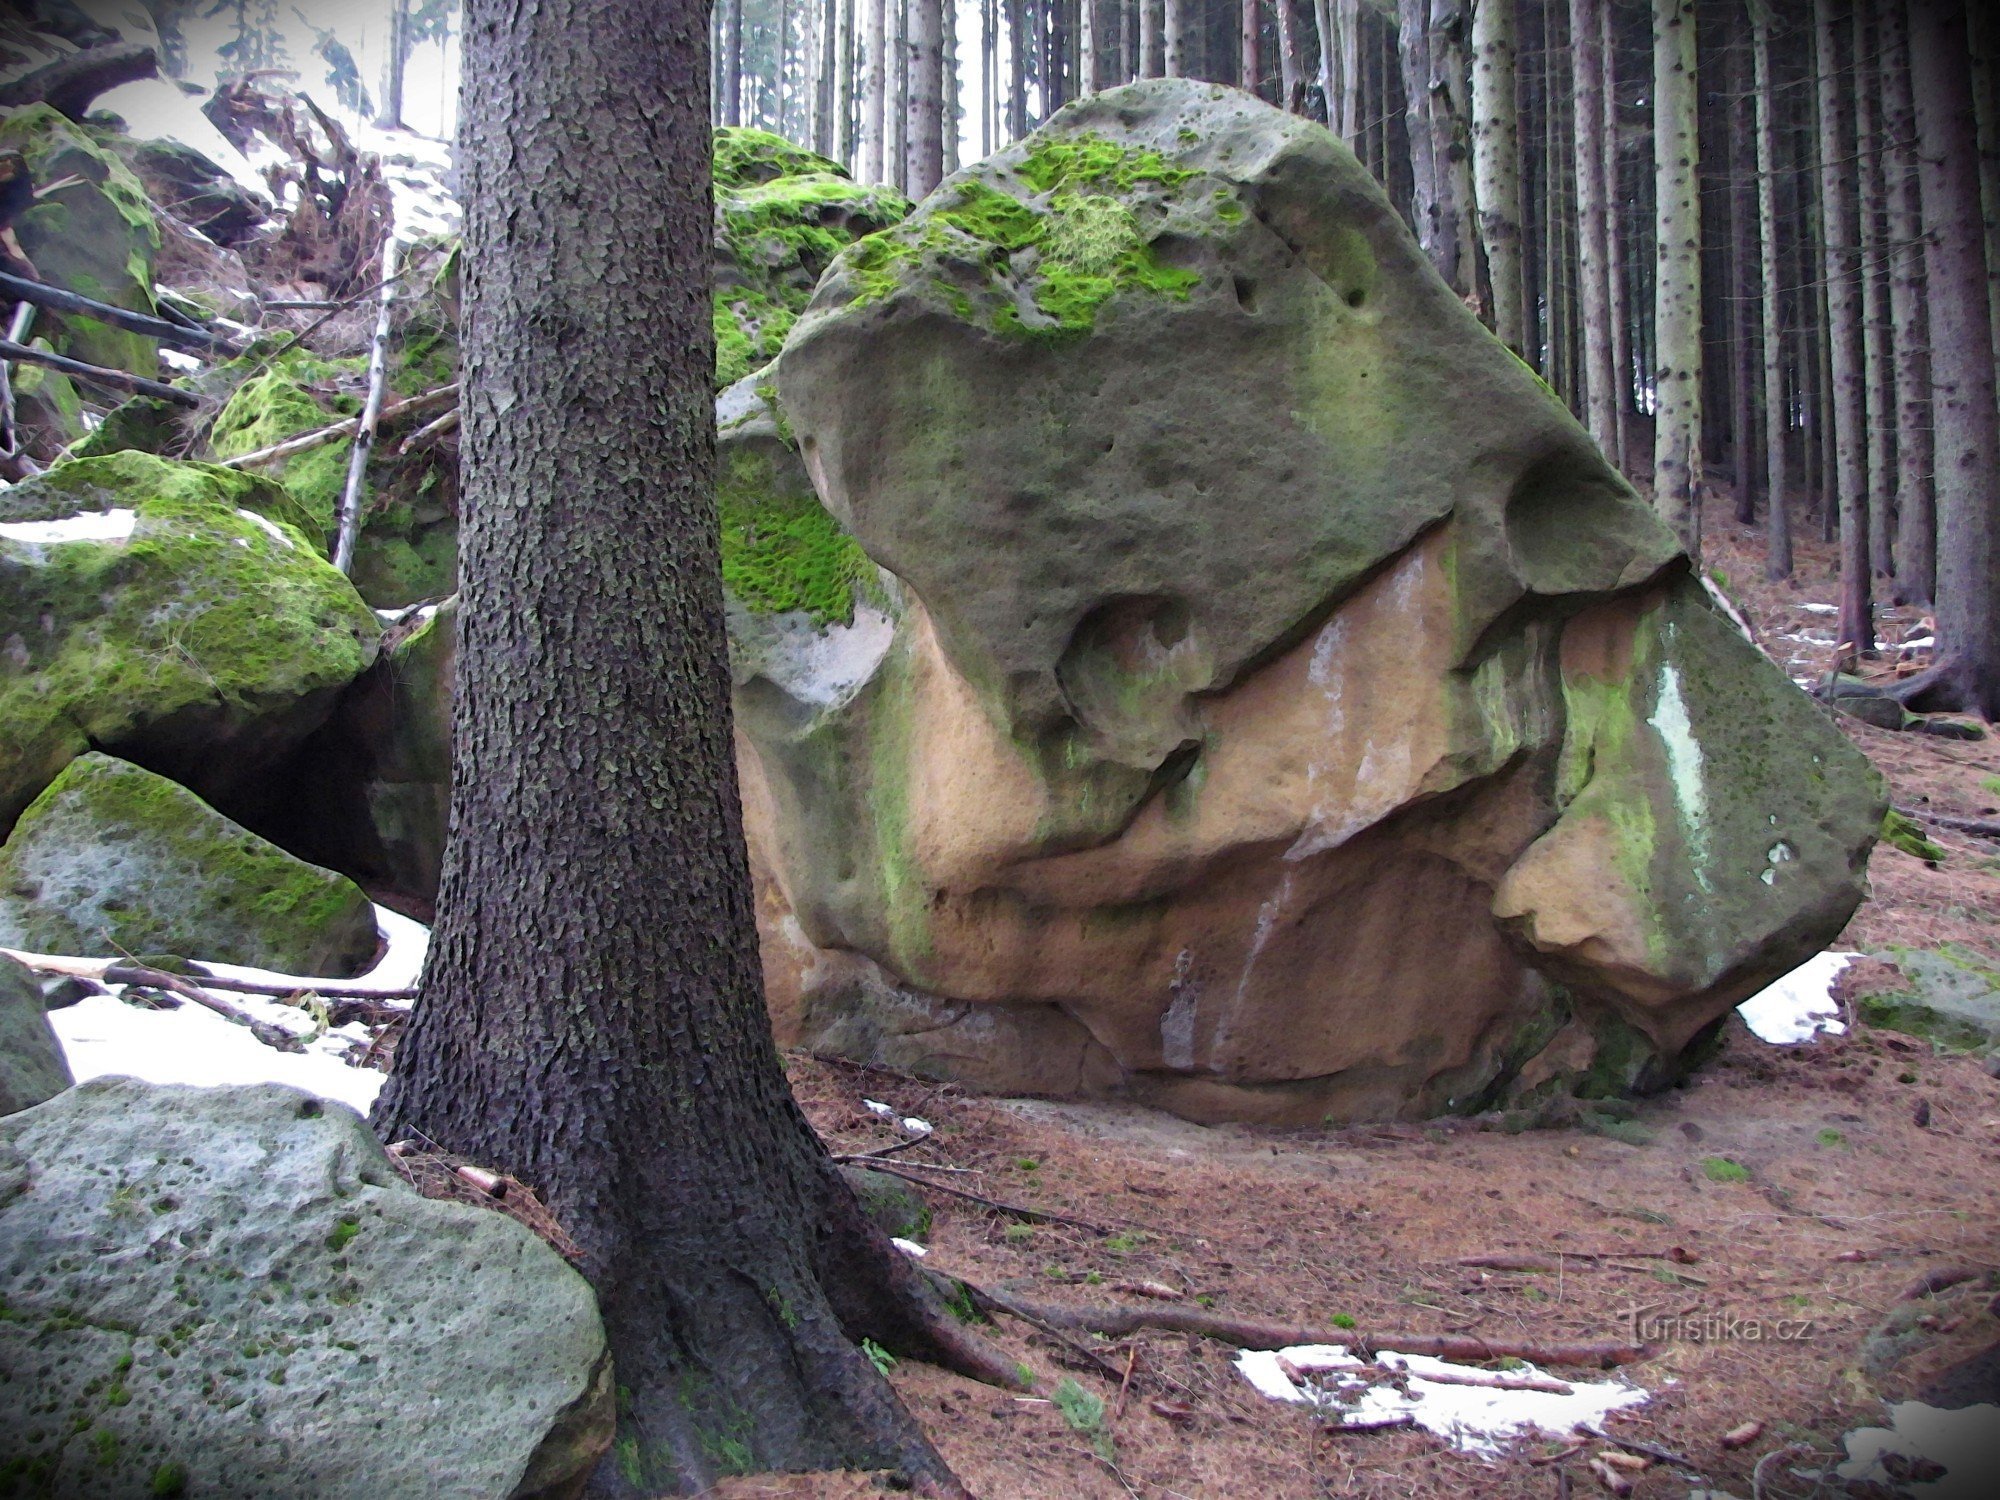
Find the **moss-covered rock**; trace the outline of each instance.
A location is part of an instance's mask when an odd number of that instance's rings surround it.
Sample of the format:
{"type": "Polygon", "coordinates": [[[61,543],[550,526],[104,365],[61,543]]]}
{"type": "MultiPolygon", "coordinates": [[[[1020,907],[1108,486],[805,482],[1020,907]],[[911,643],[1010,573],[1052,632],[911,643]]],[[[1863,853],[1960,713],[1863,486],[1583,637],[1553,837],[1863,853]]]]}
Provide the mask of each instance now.
{"type": "MultiPolygon", "coordinates": [[[[367,361],[360,359],[325,360],[301,350],[293,350],[239,384],[217,415],[209,434],[216,458],[234,458],[272,446],[360,412],[367,361]]],[[[286,488],[311,519],[314,544],[324,553],[335,529],[353,444],[337,440],[269,466],[266,471],[286,488]]]]}
{"type": "Polygon", "coordinates": [[[257,966],[297,975],[351,975],[373,958],[378,943],[372,909],[364,893],[345,877],[301,862],[219,814],[181,786],[131,764],[95,752],[73,760],[24,813],[0,853],[0,946],[80,955],[161,954],[257,966]]]}
{"type": "Polygon", "coordinates": [[[1946,1050],[1988,1053],[2000,1048],[2000,967],[1960,945],[1946,944],[1937,949],[1894,948],[1877,956],[1892,962],[1910,984],[1908,989],[1858,997],[1856,1007],[1861,1019],[1869,1025],[1921,1037],[1946,1050]]]}
{"type": "Polygon", "coordinates": [[[70,462],[6,492],[0,528],[0,829],[73,757],[92,745],[137,758],[216,798],[286,752],[323,720],[338,690],[373,662],[380,626],[348,581],[320,559],[299,527],[304,518],[282,488],[252,475],[129,452],[70,462]]]}
{"type": "Polygon", "coordinates": [[[48,1021],[42,992],[32,973],[13,959],[0,955],[0,1116],[9,1115],[45,1101],[75,1082],[65,1054],[48,1021]]]}
{"type": "MultiPolygon", "coordinates": [[[[154,259],[160,244],[152,205],[131,169],[87,128],[73,123],[43,104],[14,111],[0,121],[0,148],[21,151],[38,186],[74,176],[82,180],[45,196],[16,220],[14,227],[21,246],[47,282],[102,302],[151,315],[154,259]]],[[[153,376],[159,363],[153,341],[86,318],[42,314],[37,324],[60,331],[55,341],[60,352],[96,364],[153,376]]]]}
{"type": "Polygon", "coordinates": [[[908,201],[887,187],[865,187],[853,182],[839,165],[761,130],[727,127],[716,131],[714,163],[715,200],[715,326],[718,388],[728,387],[772,360],[828,264],[849,244],[899,221],[909,210],[908,201]]]}
{"type": "Polygon", "coordinates": [[[126,450],[162,455],[181,437],[180,408],[158,398],[141,396],[129,399],[111,410],[96,427],[70,448],[72,458],[100,457],[126,450]]]}

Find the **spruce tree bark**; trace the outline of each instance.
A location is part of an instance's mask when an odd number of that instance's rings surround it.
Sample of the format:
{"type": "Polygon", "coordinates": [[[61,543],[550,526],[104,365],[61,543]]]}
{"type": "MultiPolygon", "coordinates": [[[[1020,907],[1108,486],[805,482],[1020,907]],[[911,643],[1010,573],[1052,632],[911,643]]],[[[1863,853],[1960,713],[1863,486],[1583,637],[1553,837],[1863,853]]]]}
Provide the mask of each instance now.
{"type": "Polygon", "coordinates": [[[1163,36],[1163,76],[1174,77],[1188,76],[1191,18],[1189,14],[1190,0],[1163,0],[1164,19],[1163,36]]]}
{"type": "Polygon", "coordinates": [[[1339,35],[1342,77],[1340,90],[1341,112],[1337,130],[1349,148],[1359,151],[1362,114],[1363,66],[1361,28],[1361,0],[1336,0],[1337,26],[1339,35]]]}
{"type": "Polygon", "coordinates": [[[1746,16],[1732,18],[1733,45],[1727,47],[1728,110],[1727,114],[1729,235],[1727,321],[1729,331],[1732,456],[1737,521],[1747,526],[1755,523],[1756,465],[1760,456],[1755,440],[1756,412],[1752,310],[1758,302],[1759,271],[1753,264],[1753,226],[1756,218],[1754,152],[1754,93],[1750,76],[1750,48],[1744,45],[1746,16]]]}
{"type": "Polygon", "coordinates": [[[1850,102],[1852,78],[1843,56],[1833,0],[1814,0],[1813,8],[1823,215],[1822,265],[1826,288],[1835,456],[1834,500],[1838,507],[1841,582],[1837,640],[1854,651],[1871,651],[1875,644],[1868,549],[1866,417],[1858,218],[1853,178],[1850,102]]]}
{"type": "MultiPolygon", "coordinates": [[[[1293,0],[1274,0],[1279,41],[1281,93],[1280,108],[1290,112],[1299,112],[1301,105],[1302,65],[1293,0]]],[[[1137,0],[1143,6],[1148,0],[1137,0]]]]}
{"type": "Polygon", "coordinates": [[[1966,5],[1966,18],[1971,77],[1971,93],[1976,122],[1985,243],[1989,313],[1993,325],[1996,363],[2000,363],[2000,97],[2000,17],[1996,17],[1990,3],[1966,5]]]}
{"type": "MultiPolygon", "coordinates": [[[[1239,14],[1240,26],[1238,83],[1244,91],[1261,96],[1262,67],[1261,48],[1261,0],[1240,0],[1239,14]]],[[[1084,0],[1086,12],[1091,0],[1084,0]]]]}
{"type": "Polygon", "coordinates": [[[1908,69],[1907,20],[1902,0],[1888,0],[1881,8],[1881,54],[1891,261],[1890,304],[1895,347],[1897,562],[1898,597],[1904,602],[1931,602],[1935,588],[1936,529],[1931,482],[1932,457],[1929,398],[1928,314],[1925,306],[1921,207],[1915,150],[1915,116],[1908,69]]]}
{"type": "Polygon", "coordinates": [[[1493,324],[1496,335],[1518,354],[1526,355],[1525,286],[1522,263],[1522,205],[1520,148],[1516,86],[1517,49],[1516,0],[1479,0],[1473,12],[1473,129],[1475,188],[1479,224],[1491,279],[1493,324]]]}
{"type": "Polygon", "coordinates": [[[433,945],[410,1026],[373,1118],[385,1136],[422,1135],[531,1183],[577,1242],[604,1315],[619,1389],[619,1461],[600,1466],[593,1492],[627,1496],[711,1485],[722,1466],[890,1468],[946,1492],[957,1485],[855,1340],[1004,1373],[963,1336],[918,1272],[867,1220],[789,1095],[764,1007],[735,773],[714,497],[707,7],[688,0],[468,0],[462,137],[466,208],[463,596],[454,741],[453,820],[433,945]],[[576,163],[588,160],[592,191],[576,193],[576,163]]]}
{"type": "Polygon", "coordinates": [[[905,173],[906,193],[913,199],[922,199],[943,179],[944,135],[943,7],[947,0],[908,0],[908,61],[909,99],[908,159],[905,173]]]}
{"type": "Polygon", "coordinates": [[[1656,207],[1655,362],[1656,426],[1654,456],[1655,503],[1663,519],[1677,532],[1690,556],[1699,560],[1701,551],[1702,441],[1701,216],[1697,122],[1696,28],[1695,0],[1653,0],[1656,207]]]}
{"type": "Polygon", "coordinates": [[[1629,474],[1634,455],[1633,420],[1634,416],[1631,299],[1628,293],[1625,252],[1626,234],[1618,124],[1618,84],[1615,47],[1616,11],[1608,4],[1600,8],[1602,81],[1600,96],[1603,124],[1604,167],[1608,198],[1607,263],[1611,311],[1615,449],[1609,456],[1620,472],[1629,474]]]}
{"type": "Polygon", "coordinates": [[[1582,330],[1586,425],[1603,453],[1615,455],[1617,448],[1611,345],[1608,208],[1610,199],[1604,171],[1601,35],[1600,11],[1606,0],[1569,0],[1574,76],[1574,152],[1577,187],[1578,273],[1582,330]]]}
{"type": "Polygon", "coordinates": [[[1994,337],[1988,292],[1974,106],[1967,56],[1967,7],[1962,0],[1909,0],[1909,38],[1925,233],[1939,542],[1937,572],[1937,666],[1902,685],[1898,695],[1913,708],[1966,710],[2000,720],[2000,413],[1996,412],[1994,337]]]}
{"type": "Polygon", "coordinates": [[[1139,31],[1140,77],[1162,77],[1164,66],[1161,32],[1163,0],[1138,0],[1140,26],[1139,31]]]}
{"type": "Polygon", "coordinates": [[[1793,565],[1787,493],[1787,432],[1780,250],[1778,237],[1776,100],[1770,59],[1770,14],[1764,0],[1751,0],[1756,130],[1757,191],[1760,244],[1763,397],[1765,410],[1766,512],[1766,577],[1775,580],[1791,577],[1793,565]]]}

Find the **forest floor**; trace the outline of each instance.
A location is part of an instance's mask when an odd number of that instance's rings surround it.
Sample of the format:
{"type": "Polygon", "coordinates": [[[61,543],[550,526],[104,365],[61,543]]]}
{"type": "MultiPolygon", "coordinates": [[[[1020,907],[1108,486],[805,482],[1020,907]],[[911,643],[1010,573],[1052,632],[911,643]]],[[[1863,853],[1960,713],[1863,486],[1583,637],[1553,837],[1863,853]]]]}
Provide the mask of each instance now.
{"type": "MultiPolygon", "coordinates": [[[[1976,1059],[1865,1026],[1788,1048],[1764,1044],[1733,1020],[1722,1053],[1681,1088],[1639,1103],[1630,1121],[1509,1132],[1471,1121],[1311,1130],[1199,1126],[1138,1107],[998,1098],[797,1054],[788,1061],[800,1102],[836,1150],[873,1150],[898,1138],[864,1097],[933,1122],[931,1137],[899,1155],[961,1168],[944,1182],[1090,1223],[1030,1223],[935,1192],[928,1265],[1048,1302],[1135,1303],[1116,1283],[1164,1283],[1218,1313],[1360,1332],[1461,1333],[1551,1342],[1632,1339],[1634,1317],[1680,1317],[1689,1336],[1652,1341],[1650,1356],[1617,1372],[1652,1394],[1605,1429],[1687,1459],[1629,1475],[1640,1498],[1689,1495],[1691,1474],[1736,1497],[1890,1492],[1821,1479],[1852,1429],[1884,1422],[1884,1402],[1909,1399],[2000,1336],[2000,1085],[1976,1059]],[[1461,1257],[1596,1252],[1542,1273],[1469,1268],[1461,1257]],[[1910,1289],[1949,1270],[1969,1276],[1936,1293],[1910,1289]],[[1755,1420],[1762,1434],[1734,1449],[1722,1437],[1755,1420]],[[1737,1319],[1723,1338],[1699,1338],[1708,1317],[1737,1319]]],[[[1588,1466],[1607,1443],[1533,1439],[1490,1461],[1415,1429],[1346,1433],[1252,1390],[1223,1343],[1162,1331],[1109,1340],[1075,1335],[1096,1357],[1005,1317],[989,1332],[1040,1377],[1032,1399],[903,1361],[890,1378],[958,1474],[984,1500],[1092,1497],[1535,1496],[1606,1493],[1588,1466]],[[1048,1396],[1065,1376],[1103,1401],[1101,1422],[1079,1429],[1048,1396]]],[[[2000,968],[2000,844],[1934,829],[1947,857],[1934,865],[1884,844],[1871,865],[1872,894],[1841,940],[1850,949],[1957,944],[2000,968]]],[[[1710,561],[1793,676],[1816,676],[1831,653],[1830,618],[1800,606],[1834,601],[1831,547],[1803,540],[1794,583],[1766,584],[1758,538],[1721,513],[1710,516],[1710,561]]],[[[2000,797],[2000,743],[1881,732],[1844,718],[1839,723],[1888,775],[1898,806],[1991,817],[2000,797]]],[[[872,1494],[865,1475],[736,1478],[715,1492],[732,1497],[872,1494]]],[[[1857,964],[1842,981],[1847,991],[1898,982],[1884,964],[1857,964]]],[[[1892,611],[1884,624],[1891,641],[1916,630],[1916,611],[1892,611]]]]}

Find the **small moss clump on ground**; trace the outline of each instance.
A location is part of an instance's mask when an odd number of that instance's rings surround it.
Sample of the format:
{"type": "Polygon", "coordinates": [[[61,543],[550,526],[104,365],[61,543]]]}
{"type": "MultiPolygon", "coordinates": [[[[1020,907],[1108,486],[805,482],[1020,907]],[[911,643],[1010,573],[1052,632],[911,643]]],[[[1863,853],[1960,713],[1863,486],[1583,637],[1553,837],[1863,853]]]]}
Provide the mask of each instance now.
{"type": "Polygon", "coordinates": [[[1885,812],[1880,835],[1881,841],[1915,857],[1931,862],[1942,862],[1946,857],[1946,850],[1926,837],[1922,828],[1915,820],[1892,808],[1885,812]]]}

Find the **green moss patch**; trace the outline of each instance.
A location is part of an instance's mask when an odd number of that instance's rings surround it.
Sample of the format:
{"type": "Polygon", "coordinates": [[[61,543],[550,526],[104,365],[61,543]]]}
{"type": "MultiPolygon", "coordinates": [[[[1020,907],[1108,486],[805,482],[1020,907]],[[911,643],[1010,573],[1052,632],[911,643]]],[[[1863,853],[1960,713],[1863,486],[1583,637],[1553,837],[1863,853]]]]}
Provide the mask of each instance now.
{"type": "Polygon", "coordinates": [[[1922,860],[1935,863],[1942,862],[1946,857],[1946,850],[1925,836],[1921,824],[1891,807],[1884,815],[1880,836],[1880,841],[1922,860]]]}
{"type": "MultiPolygon", "coordinates": [[[[209,438],[216,457],[231,458],[261,450],[361,411],[360,397],[337,388],[340,381],[356,382],[365,375],[363,359],[326,361],[296,349],[238,386],[215,419],[209,438]]],[[[272,466],[272,471],[312,518],[319,546],[332,535],[349,465],[353,443],[337,440],[272,466]]]]}
{"type": "Polygon", "coordinates": [[[873,567],[863,550],[810,491],[778,483],[771,458],[757,449],[737,447],[722,453],[717,491],[724,583],[732,595],[755,613],[803,612],[818,625],[851,623],[857,594],[875,588],[873,567]]]}

